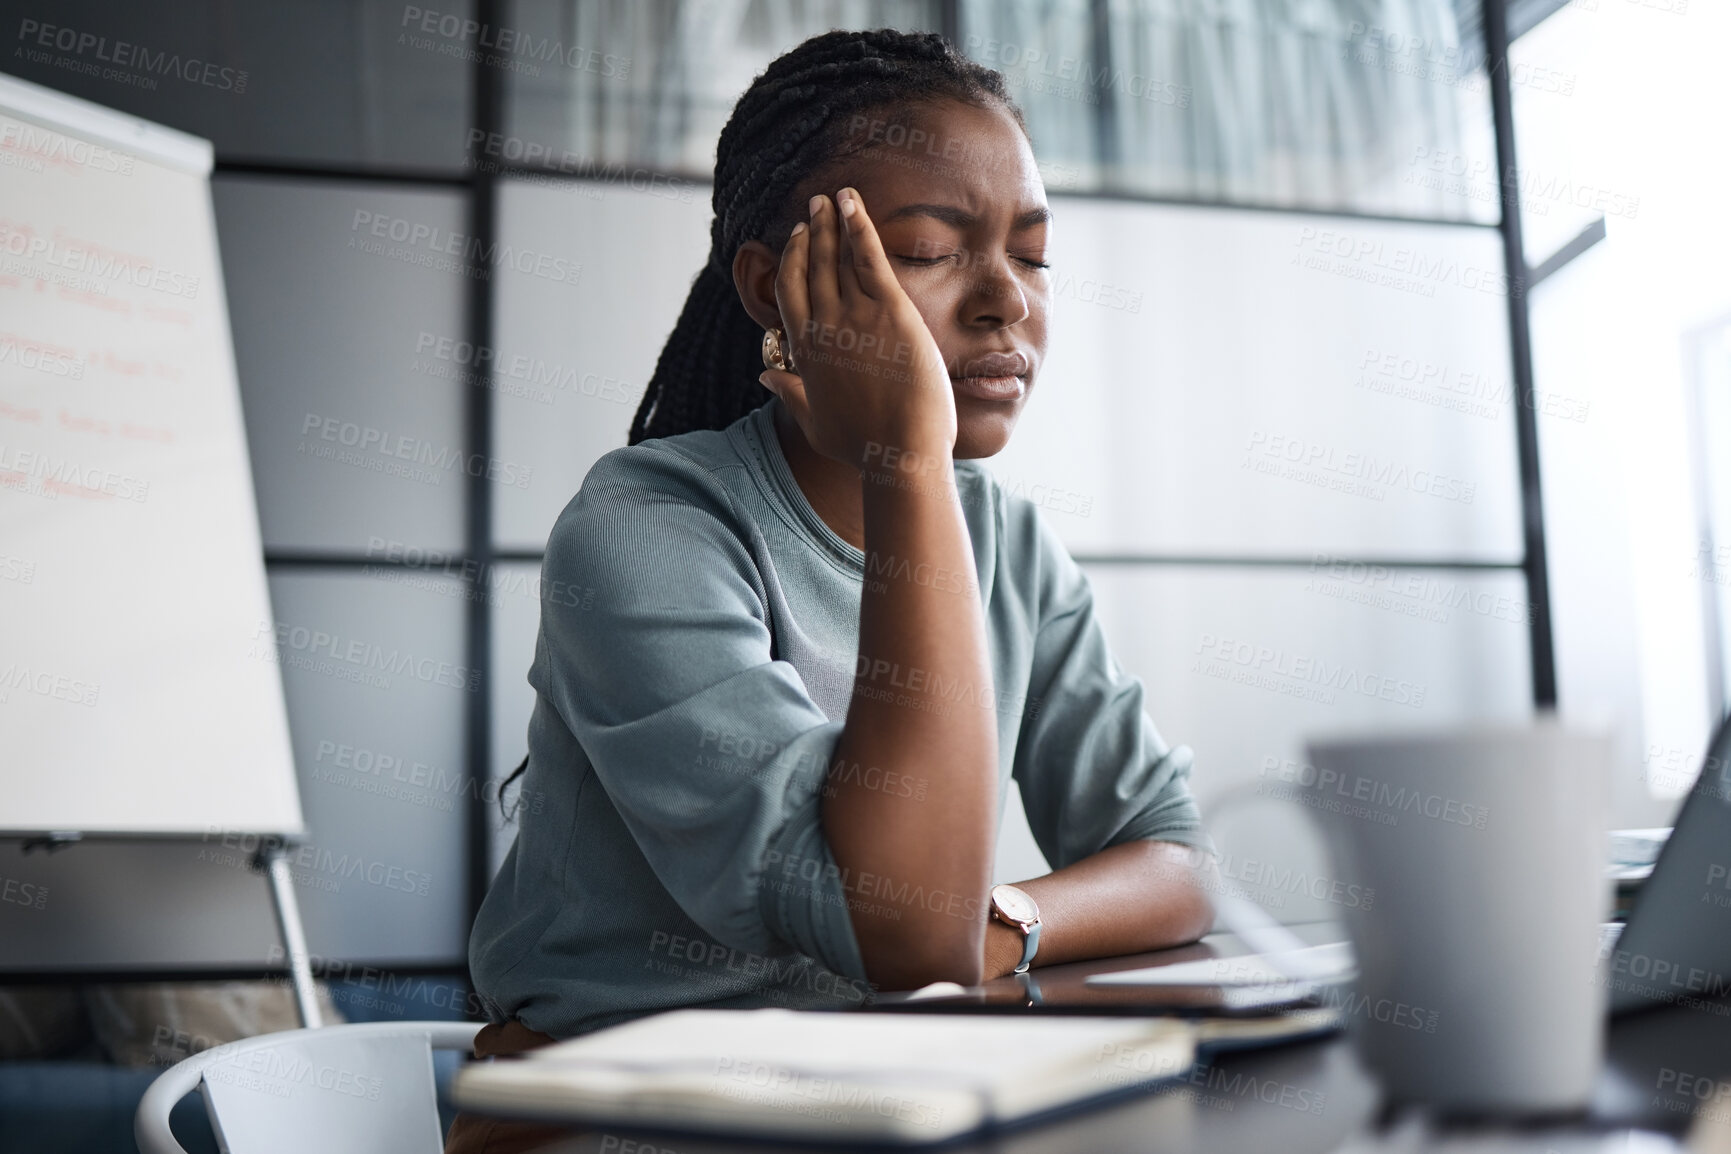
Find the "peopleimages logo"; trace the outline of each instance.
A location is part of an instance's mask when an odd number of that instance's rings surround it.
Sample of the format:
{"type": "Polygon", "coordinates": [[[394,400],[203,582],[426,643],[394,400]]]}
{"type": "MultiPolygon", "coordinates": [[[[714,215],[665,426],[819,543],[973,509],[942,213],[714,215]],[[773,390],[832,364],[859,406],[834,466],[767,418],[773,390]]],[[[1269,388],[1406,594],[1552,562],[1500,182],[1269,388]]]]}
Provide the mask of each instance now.
{"type": "Polygon", "coordinates": [[[845,1079],[819,1076],[747,1058],[718,1058],[711,1088],[718,1095],[805,1116],[820,1118],[839,1126],[851,1125],[861,1114],[893,1117],[902,1122],[934,1128],[943,1122],[945,1108],[845,1079]]]}
{"type": "Polygon", "coordinates": [[[760,986],[802,987],[810,993],[857,1002],[871,996],[871,987],[866,981],[838,975],[812,963],[810,959],[797,954],[763,955],[700,938],[654,930],[651,934],[645,968],[668,976],[687,977],[705,973],[712,974],[717,969],[756,980],[760,986]]]}
{"type": "Polygon", "coordinates": [[[13,365],[53,376],[77,380],[85,378],[87,361],[70,349],[59,347],[8,332],[0,332],[0,367],[13,365]]]}
{"type": "Polygon", "coordinates": [[[1349,908],[1368,910],[1374,908],[1375,888],[1308,873],[1301,869],[1256,859],[1235,860],[1231,854],[1224,854],[1217,864],[1221,877],[1240,886],[1288,896],[1306,895],[1318,901],[1329,902],[1349,908]]]}
{"type": "Polygon", "coordinates": [[[343,880],[357,878],[378,887],[423,897],[430,893],[431,874],[378,860],[336,851],[310,843],[282,847],[282,839],[276,836],[207,825],[201,842],[214,848],[200,849],[198,860],[214,865],[238,867],[249,864],[261,850],[276,846],[282,848],[296,883],[338,893],[343,880]]]}
{"type": "Polygon", "coordinates": [[[272,649],[259,643],[268,636],[273,638],[275,656],[321,657],[339,663],[353,672],[371,674],[405,674],[423,682],[473,691],[480,687],[480,671],[396,648],[387,649],[376,643],[289,623],[260,619],[254,637],[254,654],[260,656],[272,655],[272,649]]]}
{"type": "Polygon", "coordinates": [[[1400,814],[1414,814],[1443,822],[1484,830],[1488,821],[1488,808],[1362,776],[1269,755],[1264,757],[1258,774],[1263,780],[1295,785],[1314,794],[1299,794],[1295,791],[1286,791],[1293,801],[1334,812],[1349,802],[1375,807],[1375,811],[1363,815],[1386,825],[1396,825],[1400,814]]]}
{"type": "Polygon", "coordinates": [[[1609,967],[1594,970],[1594,981],[1614,990],[1627,991],[1671,1004],[1707,1009],[1718,1015],[1731,1014],[1731,1006],[1722,1001],[1731,993],[1731,977],[1715,971],[1680,964],[1673,960],[1620,950],[1613,950],[1609,967]]]}
{"type": "Polygon", "coordinates": [[[399,434],[331,416],[309,413],[304,416],[299,452],[413,480],[437,484],[443,475],[454,470],[514,487],[528,488],[534,467],[493,458],[405,434],[399,434]]]}
{"type": "Polygon", "coordinates": [[[1362,671],[1342,662],[1330,663],[1326,658],[1297,654],[1248,641],[1226,638],[1205,632],[1200,637],[1190,671],[1331,704],[1336,690],[1422,709],[1427,693],[1427,686],[1389,675],[1362,671]]]}
{"type": "Polygon", "coordinates": [[[154,50],[145,46],[26,18],[21,21],[17,38],[24,47],[18,50],[31,62],[61,64],[39,49],[56,51],[89,60],[81,67],[73,60],[74,70],[108,79],[123,80],[150,89],[156,88],[151,76],[170,77],[217,90],[245,94],[249,72],[166,51],[154,50]]]}
{"type": "Polygon", "coordinates": [[[844,893],[862,901],[868,899],[884,902],[874,912],[919,908],[971,921],[983,919],[987,911],[979,895],[951,892],[869,871],[855,871],[829,860],[771,850],[764,857],[763,884],[777,892],[808,894],[820,892],[832,882],[844,893]]]}
{"type": "MultiPolygon", "coordinates": [[[[40,162],[33,171],[42,171],[47,165],[128,175],[134,171],[135,160],[132,156],[114,151],[103,146],[21,122],[0,125],[0,156],[40,162]]],[[[9,159],[0,162],[13,164],[9,159]]]]}
{"type": "Polygon", "coordinates": [[[1369,347],[1361,359],[1355,386],[1373,392],[1410,400],[1484,419],[1498,419],[1513,404],[1547,416],[1583,424],[1587,419],[1591,402],[1546,390],[1532,389],[1520,394],[1507,379],[1494,379],[1485,373],[1467,368],[1453,370],[1446,364],[1369,347]]]}
{"type": "Polygon", "coordinates": [[[419,221],[358,208],[353,215],[348,246],[360,252],[485,280],[492,268],[507,269],[556,283],[578,285],[584,268],[580,262],[560,255],[522,248],[496,241],[484,242],[482,238],[419,221]]]}
{"type": "Polygon", "coordinates": [[[1309,569],[1314,576],[1303,585],[1304,591],[1440,623],[1449,622],[1453,610],[1460,609],[1480,616],[1525,625],[1536,613],[1536,605],[1467,583],[1418,572],[1315,554],[1309,569]]]}
{"type": "Polygon", "coordinates": [[[1502,270],[1465,264],[1451,256],[1439,256],[1402,245],[1390,245],[1382,237],[1307,226],[1300,227],[1291,264],[1433,297],[1438,284],[1496,296],[1520,295],[1525,286],[1521,277],[1511,278],[1502,270]]]}
{"type": "Polygon", "coordinates": [[[972,35],[967,38],[969,55],[1002,71],[1010,84],[1027,83],[1036,90],[1097,104],[1100,92],[1108,89],[1136,100],[1188,109],[1192,96],[1191,86],[1106,63],[1097,66],[1089,59],[1071,55],[1056,55],[1050,50],[972,35]]]}
{"type": "Polygon", "coordinates": [[[0,901],[37,910],[45,910],[48,898],[48,887],[39,884],[8,877],[0,877],[0,901]]]}
{"type": "Polygon", "coordinates": [[[488,386],[500,391],[552,403],[552,390],[622,405],[636,405],[643,388],[641,384],[519,353],[509,355],[492,346],[421,331],[417,337],[415,345],[416,358],[425,357],[466,371],[441,372],[434,375],[465,379],[467,383],[488,386]],[[522,383],[523,387],[515,388],[501,384],[499,377],[522,383]]]}
{"type": "Polygon", "coordinates": [[[0,668],[0,704],[5,704],[14,691],[25,692],[78,705],[93,707],[97,704],[101,686],[98,682],[81,680],[76,677],[14,662],[0,668]]]}
{"type": "Polygon", "coordinates": [[[142,503],[148,496],[150,482],[98,466],[86,465],[42,452],[8,446],[0,441],[0,486],[24,490],[32,480],[39,482],[43,495],[65,495],[98,499],[124,500],[142,503]]]}
{"type": "Polygon", "coordinates": [[[477,60],[494,65],[518,65],[513,70],[539,76],[539,69],[529,62],[554,64],[620,81],[629,78],[631,58],[606,53],[506,26],[495,26],[469,17],[406,5],[399,26],[408,31],[400,35],[399,44],[408,41],[412,47],[432,47],[408,36],[409,31],[442,38],[450,43],[437,47],[440,53],[473,62],[477,60]],[[459,46],[470,41],[486,54],[459,46]]]}
{"type": "Polygon", "coordinates": [[[1381,501],[1389,491],[1404,490],[1462,504],[1472,504],[1476,495],[1476,483],[1436,471],[1357,451],[1344,451],[1320,442],[1258,429],[1250,431],[1243,468],[1267,475],[1302,481],[1381,501]]]}
{"type": "MultiPolygon", "coordinates": [[[[87,276],[99,283],[123,283],[187,299],[197,298],[201,278],[165,268],[135,254],[122,253],[93,242],[83,242],[57,234],[52,237],[0,221],[0,253],[39,266],[51,267],[67,273],[87,276]]],[[[15,266],[7,271],[24,272],[29,270],[15,266]]]]}

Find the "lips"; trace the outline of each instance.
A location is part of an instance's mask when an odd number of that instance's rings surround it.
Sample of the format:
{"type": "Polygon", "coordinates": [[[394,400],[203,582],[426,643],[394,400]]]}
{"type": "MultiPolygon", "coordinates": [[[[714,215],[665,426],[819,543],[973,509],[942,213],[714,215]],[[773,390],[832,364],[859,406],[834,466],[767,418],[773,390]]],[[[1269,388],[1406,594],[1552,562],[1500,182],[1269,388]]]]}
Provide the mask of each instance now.
{"type": "Polygon", "coordinates": [[[1024,353],[1000,353],[982,355],[968,361],[952,376],[954,390],[958,396],[964,396],[983,401],[1009,401],[1021,398],[1026,392],[1025,376],[1029,370],[1029,359],[1024,353]]]}
{"type": "Polygon", "coordinates": [[[1020,377],[1028,372],[1028,357],[1021,352],[1009,353],[998,352],[984,355],[969,361],[953,374],[954,379],[1020,377]]]}

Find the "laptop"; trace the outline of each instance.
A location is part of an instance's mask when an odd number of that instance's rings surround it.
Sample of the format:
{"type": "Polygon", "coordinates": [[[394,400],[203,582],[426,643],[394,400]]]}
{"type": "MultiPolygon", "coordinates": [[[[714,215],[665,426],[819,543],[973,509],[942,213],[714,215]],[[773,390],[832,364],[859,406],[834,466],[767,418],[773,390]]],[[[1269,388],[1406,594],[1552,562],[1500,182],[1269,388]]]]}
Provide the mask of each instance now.
{"type": "Polygon", "coordinates": [[[1701,771],[1678,813],[1673,830],[1656,859],[1651,875],[1639,890],[1625,923],[1607,925],[1601,943],[1598,981],[1609,989],[1608,1012],[1617,1014],[1659,1005],[1690,1003],[1731,996],[1731,717],[1730,713],[1720,723],[1708,747],[1701,771]]]}

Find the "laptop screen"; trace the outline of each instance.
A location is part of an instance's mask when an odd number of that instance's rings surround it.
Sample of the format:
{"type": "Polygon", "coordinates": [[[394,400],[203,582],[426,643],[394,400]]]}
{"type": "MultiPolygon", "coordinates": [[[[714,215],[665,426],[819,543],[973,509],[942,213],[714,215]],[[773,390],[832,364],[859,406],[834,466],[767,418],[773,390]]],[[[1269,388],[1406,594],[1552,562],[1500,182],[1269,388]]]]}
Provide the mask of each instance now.
{"type": "Polygon", "coordinates": [[[1718,725],[1697,778],[1683,802],[1673,830],[1635,902],[1617,945],[1600,976],[1609,989],[1609,1010],[1614,1013],[1659,1005],[1691,1005],[1731,996],[1731,716],[1718,725]]]}

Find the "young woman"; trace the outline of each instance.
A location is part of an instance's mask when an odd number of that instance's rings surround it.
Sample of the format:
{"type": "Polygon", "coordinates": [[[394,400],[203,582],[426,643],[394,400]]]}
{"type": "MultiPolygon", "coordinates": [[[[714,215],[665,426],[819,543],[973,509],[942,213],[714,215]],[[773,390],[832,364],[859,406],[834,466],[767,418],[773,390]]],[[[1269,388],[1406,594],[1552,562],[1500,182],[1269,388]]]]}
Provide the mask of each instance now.
{"type": "Polygon", "coordinates": [[[818,35],[772,63],[741,98],[717,145],[711,251],[657,364],[627,446],[600,459],[553,528],[547,546],[520,832],[479,914],[471,943],[472,974],[492,1018],[476,1050],[497,1053],[679,1006],[836,1005],[944,979],[971,984],[1036,964],[1135,952],[1191,940],[1208,930],[1212,907],[1188,866],[1208,844],[1187,788],[1190,751],[1166,746],[1143,709],[1143,689],[1110,658],[1086,579],[1030,503],[1008,496],[979,463],[1005,446],[1045,360],[1051,293],[1045,256],[1050,215],[1022,119],[997,73],[961,58],[938,37],[882,30],[818,35]],[[994,891],[990,878],[1001,805],[1013,780],[1053,873],[994,891]]]}

